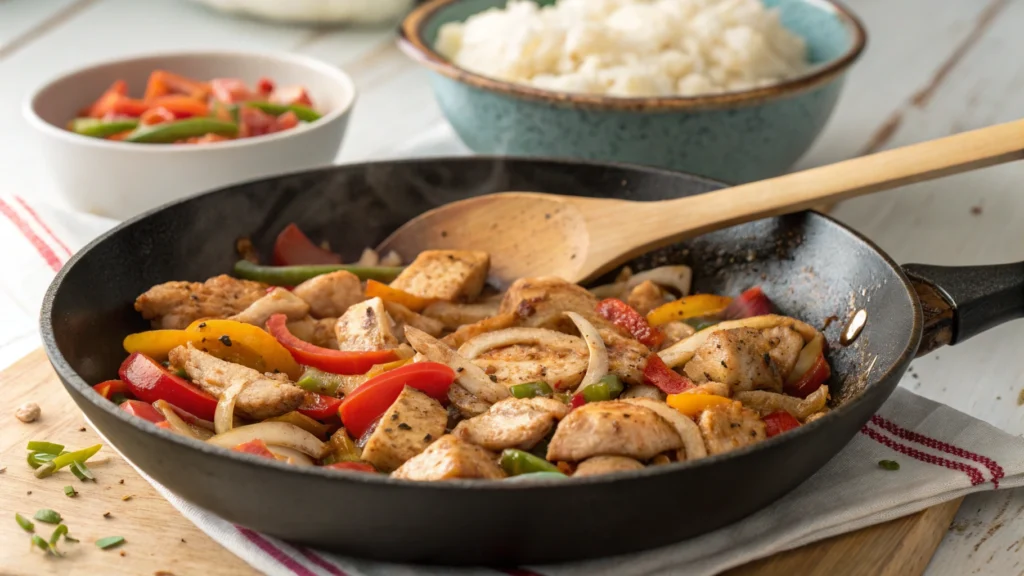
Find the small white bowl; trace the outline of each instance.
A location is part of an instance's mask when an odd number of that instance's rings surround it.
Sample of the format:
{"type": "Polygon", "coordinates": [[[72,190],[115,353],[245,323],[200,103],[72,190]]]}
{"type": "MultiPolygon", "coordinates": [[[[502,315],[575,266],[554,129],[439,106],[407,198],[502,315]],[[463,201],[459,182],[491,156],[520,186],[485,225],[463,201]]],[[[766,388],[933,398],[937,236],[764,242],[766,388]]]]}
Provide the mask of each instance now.
{"type": "Polygon", "coordinates": [[[23,115],[37,133],[45,168],[63,199],[76,209],[103,216],[124,219],[176,199],[242,181],[331,164],[338,153],[356,96],[354,84],[344,71],[315,59],[289,54],[204,51],[159,54],[105,62],[60,76],[31,93],[23,105],[23,115]],[[202,80],[220,77],[240,78],[252,85],[261,77],[270,77],[278,86],[304,85],[322,117],[315,122],[270,135],[200,145],[138,144],[85,137],[66,130],[66,124],[118,79],[127,81],[130,95],[140,97],[150,73],[157,68],[202,80]]]}

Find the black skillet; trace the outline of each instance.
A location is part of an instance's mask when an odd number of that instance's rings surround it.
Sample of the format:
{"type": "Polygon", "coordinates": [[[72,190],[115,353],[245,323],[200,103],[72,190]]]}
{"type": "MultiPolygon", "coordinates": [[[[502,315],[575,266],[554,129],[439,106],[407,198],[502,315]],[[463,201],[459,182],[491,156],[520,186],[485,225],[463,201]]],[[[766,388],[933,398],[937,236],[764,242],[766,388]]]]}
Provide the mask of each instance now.
{"type": "Polygon", "coordinates": [[[132,307],[133,298],[155,284],[170,280],[199,280],[232,270],[236,238],[249,235],[265,255],[279,229],[294,221],[315,238],[324,238],[352,259],[410,218],[442,203],[507,189],[657,201],[719,188],[719,184],[698,177],[652,169],[554,161],[478,157],[374,163],[337,167],[246,183],[175,203],[120,225],[77,254],[53,281],[42,309],[41,326],[48,357],[77,404],[123,454],[173,492],[231,521],[279,537],[356,556],[403,562],[504,565],[578,560],[648,549],[696,536],[741,519],[795,488],[838,452],[889,397],[914,355],[963,340],[999,323],[1024,315],[1024,265],[955,268],[897,265],[869,241],[830,218],[811,212],[764,220],[713,233],[635,261],[637,269],[670,261],[693,266],[696,291],[733,294],[758,283],[783,311],[821,328],[831,316],[840,318],[826,330],[834,374],[830,384],[837,408],[824,418],[779,437],[721,456],[627,473],[533,486],[500,482],[413,483],[372,475],[292,467],[186,440],[123,413],[87,386],[113,377],[125,354],[119,345],[124,335],[149,328],[132,307]],[[848,347],[838,343],[844,322],[859,308],[868,311],[863,334],[848,347]]]}

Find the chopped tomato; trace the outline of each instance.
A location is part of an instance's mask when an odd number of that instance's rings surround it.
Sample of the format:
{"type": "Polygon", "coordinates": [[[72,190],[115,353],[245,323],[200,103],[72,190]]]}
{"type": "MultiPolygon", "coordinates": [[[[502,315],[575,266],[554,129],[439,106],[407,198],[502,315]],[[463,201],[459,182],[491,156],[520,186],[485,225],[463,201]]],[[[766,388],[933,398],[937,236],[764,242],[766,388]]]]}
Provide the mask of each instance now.
{"type": "Polygon", "coordinates": [[[276,459],[275,455],[269,450],[265,442],[261,439],[258,438],[235,446],[232,450],[244,453],[251,454],[271,459],[276,459]]]}
{"type": "Polygon", "coordinates": [[[270,79],[265,77],[261,77],[257,82],[257,91],[262,95],[267,96],[273,92],[275,88],[275,83],[270,79]]]}
{"type": "Polygon", "coordinates": [[[314,244],[295,224],[291,223],[280,232],[276,239],[273,254],[273,263],[278,266],[324,264],[340,264],[342,259],[339,255],[324,249],[314,244]]]}
{"type": "Polygon", "coordinates": [[[446,365],[433,362],[420,362],[403,366],[379,375],[365,382],[345,397],[339,409],[339,415],[346,429],[356,437],[362,436],[370,427],[394,402],[401,393],[405,386],[410,386],[440,401],[446,401],[448,391],[455,378],[455,372],[446,365]]]}
{"type": "Polygon", "coordinates": [[[762,417],[766,427],[766,433],[769,438],[800,426],[800,422],[793,416],[785,411],[777,411],[762,417]]]}
{"type": "Polygon", "coordinates": [[[301,340],[290,333],[287,327],[287,316],[283,314],[273,314],[267,322],[267,328],[271,335],[289,352],[296,362],[336,374],[364,374],[374,365],[393,361],[398,358],[393,350],[371,351],[362,352],[356,351],[341,351],[319,347],[301,340]]]}
{"type": "Polygon", "coordinates": [[[299,121],[298,117],[294,112],[289,110],[277,117],[276,122],[275,131],[284,131],[293,128],[298,125],[299,121]]]}
{"type": "Polygon", "coordinates": [[[167,95],[153,99],[150,103],[151,106],[157,106],[162,107],[172,113],[177,118],[184,118],[196,116],[202,117],[209,115],[210,111],[206,103],[191,97],[182,95],[167,95]]]}
{"type": "Polygon", "coordinates": [[[272,133],[276,130],[277,124],[277,118],[274,116],[256,108],[242,105],[239,109],[239,136],[248,137],[264,135],[272,133]]]}
{"type": "Polygon", "coordinates": [[[355,471],[372,473],[376,473],[377,471],[372,465],[362,462],[339,462],[322,466],[324,468],[355,471]]]}
{"type": "Polygon", "coordinates": [[[109,399],[115,394],[124,394],[129,392],[129,388],[125,382],[121,380],[107,380],[109,381],[102,382],[93,386],[93,389],[104,398],[109,399]]]}
{"type": "Polygon", "coordinates": [[[342,403],[341,399],[312,392],[306,392],[302,405],[296,410],[300,413],[316,420],[325,420],[337,414],[338,409],[342,403]]]}
{"type": "Polygon", "coordinates": [[[367,281],[365,293],[368,298],[380,297],[384,301],[400,304],[415,312],[419,312],[433,301],[389,286],[376,280],[371,279],[367,281]]]}
{"type": "Polygon", "coordinates": [[[169,403],[206,420],[213,420],[217,403],[216,399],[185,380],[171,373],[156,361],[137,352],[130,355],[121,366],[119,372],[120,378],[126,383],[132,394],[143,401],[151,403],[157,400],[164,400],[169,403]]]}
{"type": "Polygon", "coordinates": [[[667,394],[677,394],[695,386],[688,378],[669,368],[657,354],[651,354],[648,358],[643,374],[645,382],[658,388],[667,394]]]}
{"type": "Polygon", "coordinates": [[[86,115],[95,118],[101,118],[112,111],[115,103],[121,98],[125,97],[127,93],[127,83],[123,80],[116,80],[87,110],[86,115]]]}
{"type": "Polygon", "coordinates": [[[132,415],[154,423],[159,423],[166,420],[163,414],[161,413],[149,403],[137,400],[126,400],[119,405],[120,409],[132,415]]]}
{"type": "Polygon", "coordinates": [[[758,285],[747,290],[734,299],[725,309],[722,314],[726,320],[739,319],[772,314],[774,307],[772,303],[758,285]]]}
{"type": "Polygon", "coordinates": [[[299,105],[312,106],[312,102],[305,88],[301,86],[287,86],[276,89],[270,97],[272,103],[284,105],[299,105]]]}
{"type": "Polygon", "coordinates": [[[159,106],[146,110],[140,117],[140,123],[144,125],[152,125],[161,123],[174,121],[176,118],[175,114],[166,108],[159,106]]]}
{"type": "Polygon", "coordinates": [[[210,81],[209,86],[215,99],[228,104],[243,102],[252,99],[252,94],[245,82],[240,79],[234,78],[217,78],[210,81]]]}
{"type": "Polygon", "coordinates": [[[664,341],[665,335],[659,330],[651,326],[643,316],[626,303],[621,300],[613,298],[608,298],[598,303],[597,308],[598,314],[626,331],[643,344],[651,348],[656,348],[664,341]]]}

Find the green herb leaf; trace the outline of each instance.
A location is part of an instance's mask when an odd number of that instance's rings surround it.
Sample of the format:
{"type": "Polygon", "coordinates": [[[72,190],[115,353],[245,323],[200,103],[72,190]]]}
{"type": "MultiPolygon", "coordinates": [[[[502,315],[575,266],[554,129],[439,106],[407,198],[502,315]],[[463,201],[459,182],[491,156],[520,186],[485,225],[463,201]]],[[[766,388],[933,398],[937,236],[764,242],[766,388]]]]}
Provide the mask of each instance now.
{"type": "Polygon", "coordinates": [[[15,513],[15,517],[16,521],[21,528],[27,532],[34,532],[34,524],[29,520],[22,516],[18,513],[15,513]]]}
{"type": "Polygon", "coordinates": [[[77,491],[75,490],[73,486],[68,485],[64,487],[64,492],[66,496],[70,497],[74,497],[78,495],[77,491]]]}
{"type": "Polygon", "coordinates": [[[92,480],[95,481],[95,477],[91,472],[84,462],[79,462],[75,461],[70,465],[70,469],[73,474],[82,481],[92,480]]]}
{"type": "Polygon", "coordinates": [[[27,449],[31,451],[35,451],[48,454],[58,455],[64,450],[64,446],[59,444],[41,441],[29,441],[27,447],[27,449]]]}
{"type": "Polygon", "coordinates": [[[34,514],[34,519],[49,524],[60,524],[62,520],[61,515],[52,509],[40,509],[34,514]]]}
{"type": "Polygon", "coordinates": [[[54,531],[49,539],[49,543],[51,546],[55,546],[59,540],[62,535],[66,535],[68,531],[67,526],[63,524],[59,524],[54,531]]]}
{"type": "Polygon", "coordinates": [[[898,462],[890,460],[882,460],[878,462],[880,468],[891,471],[895,471],[900,469],[900,466],[898,462]]]}
{"type": "Polygon", "coordinates": [[[40,466],[35,470],[34,475],[38,478],[42,479],[47,477],[53,474],[57,469],[56,465],[51,461],[40,466]]]}
{"type": "Polygon", "coordinates": [[[57,555],[56,551],[48,542],[38,535],[34,535],[31,540],[32,544],[49,554],[57,555]]]}
{"type": "Polygon", "coordinates": [[[106,549],[117,546],[125,542],[124,537],[118,536],[112,536],[110,537],[102,538],[96,541],[97,546],[102,549],[106,549]]]}

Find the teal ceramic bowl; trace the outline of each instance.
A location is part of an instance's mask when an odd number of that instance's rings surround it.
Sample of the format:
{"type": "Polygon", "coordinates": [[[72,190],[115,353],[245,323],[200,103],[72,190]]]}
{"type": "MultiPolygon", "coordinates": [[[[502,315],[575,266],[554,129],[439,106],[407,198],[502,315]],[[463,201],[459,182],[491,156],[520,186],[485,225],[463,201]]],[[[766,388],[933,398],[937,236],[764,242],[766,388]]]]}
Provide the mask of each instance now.
{"type": "Polygon", "coordinates": [[[778,7],[783,25],[805,39],[812,68],[808,74],[772,86],[744,91],[694,97],[625,98],[555,92],[493,79],[454,66],[433,48],[440,28],[445,23],[464,20],[478,12],[505,4],[505,0],[434,0],[418,7],[402,23],[399,42],[404,51],[431,70],[431,82],[440,107],[464,143],[476,153],[578,158],[653,165],[698,174],[733,183],[757,180],[784,173],[806,152],[825,125],[839,97],[846,71],[863,51],[867,36],[861,23],[849,10],[829,0],[765,0],[768,6],[778,7]]]}

